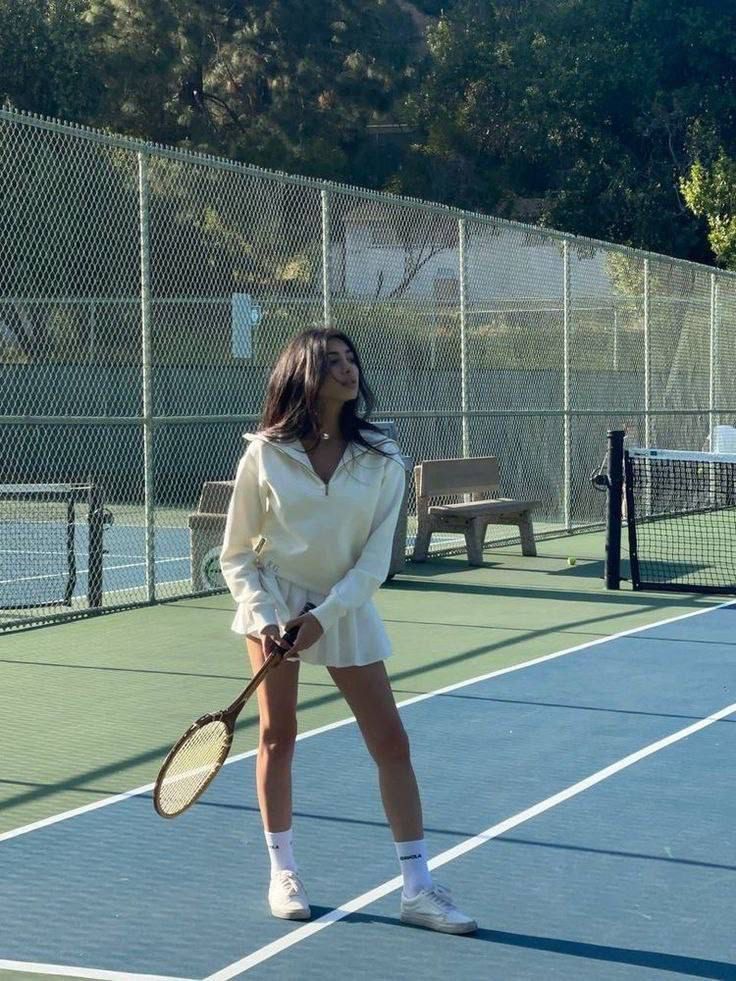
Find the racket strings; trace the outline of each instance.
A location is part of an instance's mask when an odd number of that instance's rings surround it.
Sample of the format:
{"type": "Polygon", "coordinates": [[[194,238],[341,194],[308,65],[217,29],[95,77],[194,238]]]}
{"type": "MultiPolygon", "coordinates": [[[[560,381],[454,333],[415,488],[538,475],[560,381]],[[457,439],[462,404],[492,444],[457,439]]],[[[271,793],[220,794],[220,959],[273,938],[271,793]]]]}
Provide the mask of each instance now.
{"type": "Polygon", "coordinates": [[[215,720],[195,729],[181,744],[170,760],[157,789],[157,800],[160,810],[170,816],[179,813],[195,800],[219,769],[229,750],[231,739],[230,729],[220,720],[215,720]]]}

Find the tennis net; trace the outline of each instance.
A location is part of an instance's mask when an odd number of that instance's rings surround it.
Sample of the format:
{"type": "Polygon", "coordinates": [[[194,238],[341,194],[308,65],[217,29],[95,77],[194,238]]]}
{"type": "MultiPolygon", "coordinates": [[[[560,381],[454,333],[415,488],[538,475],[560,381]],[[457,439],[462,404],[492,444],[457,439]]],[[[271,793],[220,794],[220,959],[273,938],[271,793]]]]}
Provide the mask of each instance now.
{"type": "Polygon", "coordinates": [[[62,484],[0,484],[0,609],[9,610],[60,605],[71,606],[78,586],[82,597],[86,591],[89,606],[100,606],[102,558],[101,522],[103,513],[94,485],[62,484]],[[86,512],[79,506],[87,504],[86,512]]]}
{"type": "Polygon", "coordinates": [[[640,589],[736,593],[736,454],[701,453],[660,449],[630,448],[624,452],[624,472],[631,575],[633,588],[640,589]]]}

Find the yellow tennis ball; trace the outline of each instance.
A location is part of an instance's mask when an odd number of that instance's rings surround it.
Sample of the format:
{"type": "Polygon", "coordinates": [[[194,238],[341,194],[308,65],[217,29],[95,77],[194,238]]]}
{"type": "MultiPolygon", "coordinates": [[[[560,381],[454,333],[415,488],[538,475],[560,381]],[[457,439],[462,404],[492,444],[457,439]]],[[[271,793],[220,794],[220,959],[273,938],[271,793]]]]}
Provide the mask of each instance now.
{"type": "Polygon", "coordinates": [[[576,559],[574,556],[570,556],[569,558],[568,556],[567,562],[569,566],[575,566],[576,564],[576,559]]]}

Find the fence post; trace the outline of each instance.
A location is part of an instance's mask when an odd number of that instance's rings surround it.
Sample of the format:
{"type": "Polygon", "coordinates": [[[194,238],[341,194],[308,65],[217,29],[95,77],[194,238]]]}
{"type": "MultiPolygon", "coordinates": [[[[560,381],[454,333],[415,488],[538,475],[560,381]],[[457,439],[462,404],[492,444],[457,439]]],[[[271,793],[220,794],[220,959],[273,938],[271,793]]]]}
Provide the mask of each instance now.
{"type": "Polygon", "coordinates": [[[466,458],[470,455],[469,440],[468,395],[467,378],[467,352],[466,319],[466,230],[465,219],[458,219],[459,233],[460,322],[461,366],[461,401],[462,423],[462,455],[466,458]]]}
{"type": "Polygon", "coordinates": [[[645,257],[644,262],[644,358],[645,445],[646,448],[650,448],[652,443],[651,424],[651,345],[650,322],[650,280],[649,259],[645,257]]]}
{"type": "Polygon", "coordinates": [[[322,236],[323,297],[323,323],[326,328],[330,327],[332,322],[331,305],[331,285],[330,238],[330,192],[324,187],[321,192],[322,236]]]}
{"type": "Polygon", "coordinates": [[[152,397],[151,307],[150,268],[150,217],[148,167],[148,154],[139,150],[138,156],[141,290],[142,379],[143,402],[142,409],[144,468],[145,563],[146,577],[146,593],[148,602],[155,602],[156,596],[154,536],[155,526],[154,503],[154,470],[152,418],[153,414],[152,397]]]}
{"type": "Polygon", "coordinates": [[[563,447],[563,503],[564,523],[566,530],[570,531],[572,527],[571,502],[571,454],[572,448],[570,382],[570,276],[569,241],[564,238],[563,243],[563,422],[564,426],[563,447]]]}
{"type": "Polygon", "coordinates": [[[619,345],[619,337],[618,310],[614,304],[613,311],[613,371],[618,373],[619,367],[619,353],[618,349],[619,345]]]}
{"type": "Polygon", "coordinates": [[[709,451],[714,452],[714,438],[718,421],[716,410],[718,396],[717,387],[718,357],[718,287],[717,274],[713,271],[710,277],[711,281],[710,300],[710,330],[709,355],[709,451]]]}

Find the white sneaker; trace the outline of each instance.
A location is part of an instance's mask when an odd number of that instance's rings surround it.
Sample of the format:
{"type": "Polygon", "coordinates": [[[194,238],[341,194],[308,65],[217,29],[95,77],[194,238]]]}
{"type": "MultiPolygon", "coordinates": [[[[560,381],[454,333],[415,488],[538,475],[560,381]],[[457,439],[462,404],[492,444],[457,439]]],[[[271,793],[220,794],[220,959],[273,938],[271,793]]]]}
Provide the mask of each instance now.
{"type": "Polygon", "coordinates": [[[402,891],[400,920],[403,922],[442,932],[454,934],[465,934],[477,931],[477,923],[457,908],[453,902],[449,890],[436,883],[432,888],[421,891],[418,895],[410,899],[406,898],[402,891]]]}
{"type": "Polygon", "coordinates": [[[311,910],[304,886],[296,872],[291,870],[283,870],[272,876],[269,887],[268,900],[272,915],[278,918],[301,920],[311,919],[311,910]]]}

